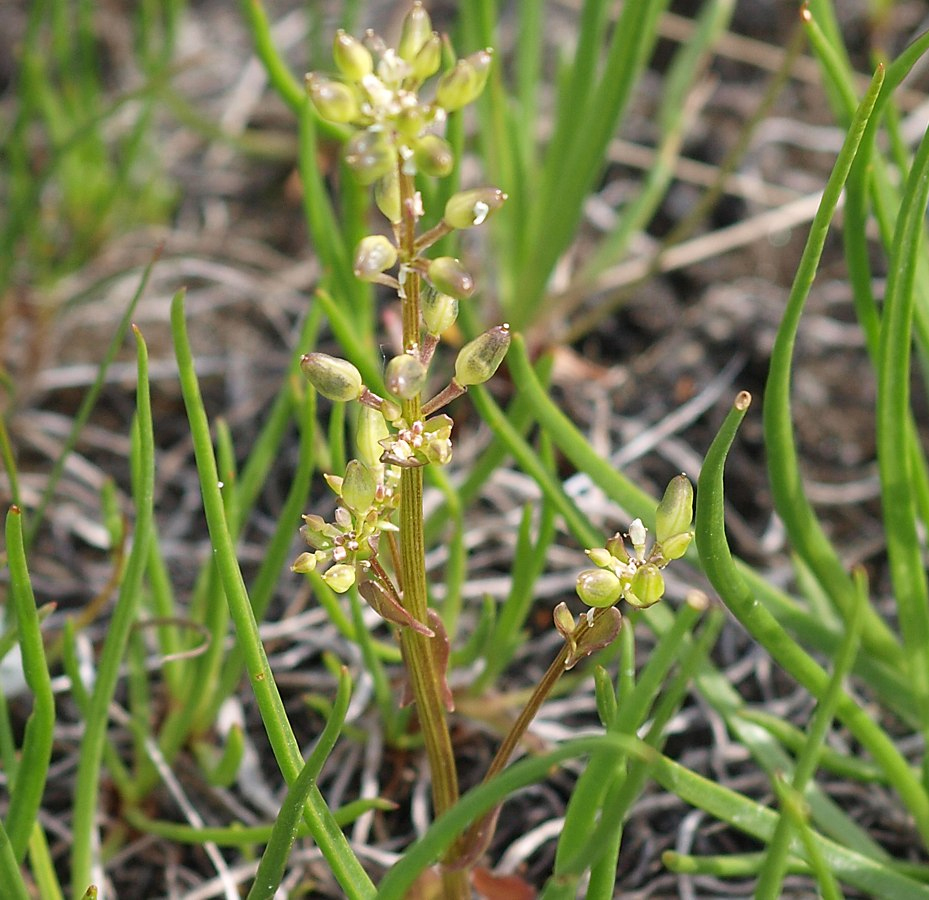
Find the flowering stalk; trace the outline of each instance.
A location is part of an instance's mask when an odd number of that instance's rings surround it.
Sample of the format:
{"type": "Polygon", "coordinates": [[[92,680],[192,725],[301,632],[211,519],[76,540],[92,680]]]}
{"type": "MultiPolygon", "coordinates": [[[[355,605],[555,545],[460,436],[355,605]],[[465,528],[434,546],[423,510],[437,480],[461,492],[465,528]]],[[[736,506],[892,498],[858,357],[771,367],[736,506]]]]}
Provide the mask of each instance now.
{"type": "MultiPolygon", "coordinates": [[[[306,355],[301,370],[319,392],[334,402],[357,401],[363,406],[357,439],[359,458],[349,461],[344,476],[325,476],[340,499],[333,523],[309,514],[302,532],[311,549],[298,556],[294,572],[322,571],[322,578],[338,593],[356,584],[363,599],[396,629],[432,775],[433,806],[439,816],[458,801],[457,771],[446,716],[453,703],[447,684],[448,641],[440,617],[428,607],[423,520],[423,466],[450,460],[452,420],[438,410],[473,385],[489,380],[501,362],[511,339],[506,325],[491,330],[460,350],[450,384],[424,403],[423,394],[442,334],[456,322],[458,303],[473,294],[475,281],[456,258],[424,256],[441,236],[482,224],[507,198],[498,188],[480,188],[459,192],[449,199],[439,223],[421,234],[422,199],[415,185],[416,174],[443,178],[455,164],[451,147],[437,132],[448,113],[476,100],[486,83],[492,53],[485,50],[460,60],[439,78],[433,101],[421,100],[417,91],[441,67],[442,45],[421,3],[415,2],[406,18],[396,50],[370,31],[363,42],[339,31],[332,51],[339,73],[333,78],[313,73],[305,80],[312,103],[323,118],[353,127],[345,149],[345,162],[361,183],[372,186],[376,204],[391,225],[393,240],[382,234],[367,235],[356,246],[353,269],[357,278],[396,290],[402,317],[402,348],[385,366],[384,381],[390,397],[381,398],[364,385],[354,365],[319,352],[306,355]],[[380,537],[387,534],[383,558],[380,537]]],[[[471,896],[466,870],[448,865],[442,872],[443,896],[454,900],[471,896]]],[[[459,855],[454,846],[448,858],[459,855]]]]}
{"type": "MultiPolygon", "coordinates": [[[[307,75],[307,91],[321,117],[353,127],[345,149],[345,162],[363,184],[372,186],[376,204],[390,224],[392,235],[368,234],[356,246],[353,269],[357,278],[395,290],[400,305],[403,347],[385,366],[386,398],[371,392],[352,363],[320,353],[307,354],[300,367],[318,392],[334,402],[359,401],[358,458],[348,462],[344,475],[325,476],[339,500],[333,523],[308,514],[302,531],[309,547],[292,565],[295,572],[321,571],[324,581],[340,594],[356,584],[361,596],[397,632],[431,772],[434,812],[439,817],[458,802],[459,787],[447,716],[453,705],[446,678],[449,644],[440,616],[429,608],[425,564],[422,467],[449,462],[453,421],[439,410],[495,373],[512,339],[507,324],[489,329],[457,351],[453,375],[442,389],[423,398],[442,335],[455,323],[459,307],[475,290],[475,281],[457,258],[425,255],[442,235],[482,225],[507,199],[502,190],[486,187],[459,191],[447,201],[440,222],[424,232],[418,227],[425,213],[415,176],[448,176],[454,163],[451,147],[437,132],[448,113],[476,100],[486,81],[492,54],[487,49],[460,60],[439,78],[433,102],[419,99],[418,90],[440,68],[441,44],[421,3],[413,3],[396,50],[370,32],[363,43],[339,31],[333,50],[340,76],[307,75]]],[[[623,620],[615,604],[621,599],[641,609],[659,601],[665,589],[660,569],[684,553],[690,540],[692,489],[681,475],[672,482],[658,510],[656,538],[649,548],[644,526],[637,519],[629,528],[630,551],[621,535],[587,553],[596,567],[578,575],[577,594],[590,607],[577,623],[564,603],[555,610],[555,625],[566,642],[496,754],[486,778],[501,772],[561,673],[616,638],[623,620]]],[[[447,852],[442,870],[442,897],[458,900],[471,896],[467,873],[485,849],[493,830],[495,813],[483,818],[447,852]]]]}

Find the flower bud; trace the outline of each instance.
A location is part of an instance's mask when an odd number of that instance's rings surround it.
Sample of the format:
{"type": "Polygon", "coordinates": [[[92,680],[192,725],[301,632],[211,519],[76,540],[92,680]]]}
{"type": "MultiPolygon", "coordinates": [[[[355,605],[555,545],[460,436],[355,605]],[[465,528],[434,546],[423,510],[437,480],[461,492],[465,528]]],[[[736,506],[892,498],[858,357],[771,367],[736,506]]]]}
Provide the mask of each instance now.
{"type": "Polygon", "coordinates": [[[432,33],[432,24],[428,13],[421,2],[416,1],[404,18],[397,50],[401,58],[409,62],[413,61],[432,33]]]}
{"type": "Polygon", "coordinates": [[[353,459],[348,462],[342,483],[341,496],[343,502],[348,508],[357,513],[366,511],[374,502],[377,484],[374,474],[364,463],[357,459],[353,459]]]}
{"type": "Polygon", "coordinates": [[[320,394],[330,400],[344,402],[357,399],[361,394],[364,386],[358,369],[348,361],[317,352],[302,356],[300,364],[303,374],[320,394]]]}
{"type": "Polygon", "coordinates": [[[493,376],[507,352],[511,339],[509,326],[505,324],[488,330],[467,344],[459,351],[455,365],[455,380],[463,387],[484,383],[493,376]]]}
{"type": "Polygon", "coordinates": [[[380,459],[383,449],[379,442],[389,437],[389,429],[383,415],[379,410],[362,405],[360,411],[355,439],[355,443],[359,458],[370,468],[380,465],[380,459]]]}
{"type": "Polygon", "coordinates": [[[348,141],[345,152],[345,162],[362,185],[371,184],[396,167],[396,152],[389,138],[383,131],[372,128],[368,128],[355,133],[348,141]]]}
{"type": "Polygon", "coordinates": [[[391,359],[387,365],[385,375],[385,385],[391,394],[402,399],[410,399],[420,392],[425,384],[427,376],[427,369],[417,357],[410,354],[401,354],[391,359]]]}
{"type": "Polygon", "coordinates": [[[455,323],[458,313],[458,300],[446,294],[427,289],[421,294],[421,311],[426,330],[433,335],[439,335],[445,332],[455,323]]]}
{"type": "Polygon", "coordinates": [[[430,283],[440,292],[448,294],[457,299],[465,299],[473,293],[475,287],[473,277],[464,269],[459,260],[452,257],[438,257],[430,262],[427,269],[426,276],[430,283]]]}
{"type": "Polygon", "coordinates": [[[482,224],[490,214],[500,208],[507,199],[507,194],[495,188],[479,188],[455,193],[446,204],[443,218],[447,225],[457,229],[466,229],[482,224]]]}
{"type": "Polygon", "coordinates": [[[425,134],[413,143],[413,158],[417,171],[432,177],[444,177],[450,174],[454,166],[454,155],[451,145],[444,139],[437,135],[431,134],[425,134]]]}
{"type": "Polygon", "coordinates": [[[625,595],[627,601],[632,605],[638,608],[648,608],[660,600],[664,593],[664,584],[663,577],[657,565],[649,563],[639,567],[633,577],[630,590],[625,595]]]}
{"type": "Polygon", "coordinates": [[[398,257],[397,249],[391,241],[384,235],[370,235],[363,238],[357,245],[354,258],[353,271],[356,277],[364,281],[371,281],[386,270],[394,266],[398,257]]]}
{"type": "Polygon", "coordinates": [[[353,81],[359,81],[374,70],[373,60],[371,52],[358,40],[341,29],[336,32],[333,48],[333,57],[338,68],[347,78],[353,81]]]}
{"type": "Polygon", "coordinates": [[[400,222],[402,217],[401,209],[399,179],[396,167],[393,168],[375,182],[374,189],[374,196],[376,204],[381,212],[391,223],[396,224],[400,222]]]}
{"type": "Polygon", "coordinates": [[[556,629],[566,638],[572,636],[576,628],[576,622],[566,603],[560,602],[553,611],[553,618],[556,629]]]}
{"type": "Polygon", "coordinates": [[[360,108],[356,94],[350,86],[321,76],[316,73],[311,73],[306,76],[306,89],[314,106],[321,117],[331,122],[346,123],[353,121],[360,115],[360,108]]]}
{"type": "Polygon", "coordinates": [[[425,456],[428,462],[444,465],[451,459],[452,449],[451,435],[453,427],[453,420],[444,413],[427,420],[424,427],[423,436],[425,440],[424,447],[425,456]]]}
{"type": "Polygon", "coordinates": [[[599,608],[612,606],[619,600],[622,590],[620,579],[612,572],[606,569],[597,568],[584,570],[577,576],[576,585],[576,591],[581,600],[589,606],[599,608]]]}
{"type": "Polygon", "coordinates": [[[669,483],[662,499],[656,510],[656,524],[655,539],[664,546],[669,538],[689,532],[693,516],[693,490],[690,480],[682,474],[673,478],[669,483]]]}
{"type": "Polygon", "coordinates": [[[323,574],[322,578],[331,589],[337,593],[345,593],[354,584],[356,576],[354,566],[349,564],[342,563],[335,565],[330,568],[323,574]]]}
{"type": "Polygon", "coordinates": [[[442,76],[436,88],[436,101],[439,106],[450,112],[461,108],[478,98],[486,85],[492,58],[492,50],[486,49],[473,54],[457,62],[455,66],[442,76]]]}
{"type": "Polygon", "coordinates": [[[291,571],[297,574],[306,574],[315,571],[317,564],[317,558],[314,552],[302,552],[295,560],[291,567],[291,571]]]}
{"type": "Polygon", "coordinates": [[[420,83],[429,78],[437,72],[441,63],[442,44],[439,35],[433,32],[422,45],[415,58],[411,61],[412,73],[413,78],[420,83]]]}
{"type": "Polygon", "coordinates": [[[576,649],[576,642],[574,636],[576,625],[574,618],[568,607],[564,602],[560,602],[555,608],[553,612],[553,618],[556,629],[562,636],[568,646],[569,654],[572,656],[576,649]]]}
{"type": "Polygon", "coordinates": [[[638,560],[643,560],[646,542],[647,530],[640,518],[637,518],[630,523],[629,532],[629,537],[632,544],[635,555],[638,560]]]}
{"type": "Polygon", "coordinates": [[[376,74],[379,81],[390,90],[395,90],[399,89],[403,81],[410,75],[411,67],[409,63],[401,57],[391,48],[387,48],[381,56],[376,69],[376,74]]]}

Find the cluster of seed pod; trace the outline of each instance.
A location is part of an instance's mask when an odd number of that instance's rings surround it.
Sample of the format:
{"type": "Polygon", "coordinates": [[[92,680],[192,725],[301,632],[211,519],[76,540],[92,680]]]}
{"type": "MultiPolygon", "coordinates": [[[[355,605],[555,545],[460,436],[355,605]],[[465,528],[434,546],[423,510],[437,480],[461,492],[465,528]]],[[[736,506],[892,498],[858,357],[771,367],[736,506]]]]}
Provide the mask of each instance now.
{"type": "Polygon", "coordinates": [[[637,608],[644,609],[657,603],[664,594],[665,587],[661,571],[670,562],[683,556],[692,540],[693,488],[686,475],[681,474],[671,480],[656,511],[656,538],[649,548],[647,541],[647,530],[639,518],[632,522],[627,536],[632,548],[630,553],[623,535],[616,533],[603,548],[588,549],[586,553],[596,567],[582,571],[577,579],[576,588],[579,597],[591,608],[611,607],[621,599],[637,608]]]}
{"type": "Polygon", "coordinates": [[[430,366],[441,336],[455,324],[460,303],[473,294],[476,284],[459,260],[451,256],[426,257],[427,250],[451,231],[479,226],[507,200],[497,187],[459,191],[448,200],[439,223],[410,241],[409,234],[424,214],[421,197],[408,189],[415,175],[447,176],[455,166],[452,147],[439,133],[448,115],[476,99],[485,87],[493,54],[485,49],[458,61],[436,79],[430,98],[420,92],[441,67],[443,44],[422,4],[417,1],[405,18],[396,49],[370,30],[361,41],[339,30],[333,45],[337,75],[308,74],[306,81],[309,97],[321,118],[351,127],[344,154],[346,165],[361,183],[372,186],[375,202],[392,226],[392,238],[382,233],[363,237],[354,251],[353,270],[358,279],[391,287],[405,304],[414,278],[419,331],[385,366],[384,381],[388,396],[381,397],[364,384],[359,370],[349,361],[318,352],[307,354],[301,361],[302,372],[321,395],[338,402],[358,401],[364,407],[357,441],[359,458],[351,462],[343,479],[327,478],[340,499],[333,524],[307,515],[303,533],[311,548],[296,560],[293,570],[304,572],[328,565],[323,577],[335,591],[344,591],[375,567],[379,532],[394,528],[389,519],[397,504],[401,469],[449,462],[453,421],[439,410],[473,385],[487,381],[501,364],[511,339],[505,323],[485,332],[458,350],[452,380],[432,398],[421,402],[429,381],[430,366]]]}

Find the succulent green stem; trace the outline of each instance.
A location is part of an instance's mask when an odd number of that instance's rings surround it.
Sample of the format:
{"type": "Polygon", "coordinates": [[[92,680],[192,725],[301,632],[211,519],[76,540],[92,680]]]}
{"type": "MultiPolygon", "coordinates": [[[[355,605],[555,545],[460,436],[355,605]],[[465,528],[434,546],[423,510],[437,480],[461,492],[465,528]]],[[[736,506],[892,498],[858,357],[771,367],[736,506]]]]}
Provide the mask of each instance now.
{"type": "MultiPolygon", "coordinates": [[[[438,671],[435,640],[405,627],[401,632],[401,648],[417,710],[431,772],[434,812],[438,816],[454,807],[459,795],[455,760],[445,712],[443,692],[445,673],[438,671]]],[[[400,571],[404,606],[414,618],[428,625],[428,600],[426,580],[423,504],[423,474],[421,468],[405,468],[401,474],[400,539],[400,571]]],[[[420,321],[420,274],[410,269],[403,284],[402,303],[403,338],[405,349],[419,343],[420,321]]],[[[415,186],[412,178],[400,170],[400,184],[402,219],[400,230],[400,256],[402,264],[411,262],[415,254],[415,186]]],[[[443,896],[452,900],[467,900],[471,895],[466,872],[445,870],[443,874],[443,896]]],[[[403,401],[403,416],[409,424],[421,418],[421,395],[403,401]]]]}

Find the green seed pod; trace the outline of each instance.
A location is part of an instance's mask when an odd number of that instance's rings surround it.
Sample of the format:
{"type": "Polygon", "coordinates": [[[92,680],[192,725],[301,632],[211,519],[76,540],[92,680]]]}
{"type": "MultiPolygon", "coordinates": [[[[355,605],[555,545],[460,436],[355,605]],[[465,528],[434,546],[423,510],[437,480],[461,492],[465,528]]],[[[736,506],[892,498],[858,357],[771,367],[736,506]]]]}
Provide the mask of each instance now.
{"type": "Polygon", "coordinates": [[[352,459],[347,464],[342,484],[341,497],[344,504],[354,512],[363,512],[369,509],[374,501],[377,484],[374,474],[364,463],[357,459],[352,459]]]}
{"type": "Polygon", "coordinates": [[[334,401],[345,402],[357,399],[361,394],[364,386],[358,369],[346,360],[330,356],[324,353],[315,352],[302,356],[300,365],[303,373],[316,390],[323,396],[334,401]]]}
{"type": "Polygon", "coordinates": [[[467,344],[459,351],[455,365],[455,380],[463,387],[484,383],[494,374],[505,356],[511,341],[509,326],[506,324],[490,329],[467,344]]]}
{"type": "Polygon", "coordinates": [[[505,193],[495,188],[479,188],[456,193],[447,201],[443,218],[447,225],[457,229],[465,229],[480,225],[487,219],[489,215],[501,207],[508,197],[505,193]]]}
{"type": "Polygon", "coordinates": [[[417,0],[404,18],[397,50],[400,57],[408,62],[412,62],[433,32],[431,20],[422,3],[417,0]]]}
{"type": "Polygon", "coordinates": [[[337,593],[345,593],[354,584],[356,576],[355,569],[353,565],[343,563],[335,565],[328,569],[322,576],[323,579],[331,589],[337,593]]]}
{"type": "Polygon", "coordinates": [[[674,477],[669,483],[662,499],[656,510],[656,524],[655,539],[664,546],[669,538],[689,532],[693,517],[693,489],[690,481],[683,473],[674,477]]]}
{"type": "Polygon", "coordinates": [[[607,541],[606,548],[613,557],[624,563],[628,563],[630,559],[629,555],[624,543],[622,535],[617,532],[614,536],[607,541]]]}
{"type": "Polygon", "coordinates": [[[386,270],[391,268],[396,264],[398,256],[397,250],[393,243],[384,235],[370,235],[361,239],[356,248],[353,265],[353,271],[356,277],[364,281],[373,281],[386,270]]]}
{"type": "Polygon", "coordinates": [[[430,288],[423,291],[421,298],[421,311],[426,330],[433,335],[440,335],[449,329],[456,321],[458,314],[458,300],[447,294],[436,292],[430,288]]]}
{"type": "Polygon", "coordinates": [[[411,62],[412,76],[416,82],[420,83],[426,80],[436,73],[441,65],[442,43],[438,34],[433,32],[427,39],[411,62]]]}
{"type": "Polygon", "coordinates": [[[385,384],[389,392],[400,399],[409,399],[420,393],[426,381],[427,375],[427,369],[418,358],[410,354],[402,354],[392,358],[388,363],[385,372],[385,384]]]}
{"type": "Polygon", "coordinates": [[[400,222],[402,218],[400,197],[399,176],[395,166],[375,182],[374,189],[375,202],[382,213],[391,223],[396,224],[400,222]]]}
{"type": "Polygon", "coordinates": [[[302,552],[295,560],[291,567],[291,571],[298,574],[306,574],[315,571],[317,564],[317,558],[314,552],[302,552]]]}
{"type": "Polygon", "coordinates": [[[383,447],[379,442],[389,437],[389,429],[382,413],[376,409],[362,405],[360,411],[355,439],[355,443],[359,457],[364,463],[372,469],[380,465],[380,457],[383,452],[383,447]]]}
{"type": "Polygon", "coordinates": [[[368,49],[358,40],[341,29],[336,32],[333,47],[333,57],[338,68],[350,81],[359,81],[365,76],[371,73],[374,67],[372,55],[368,49]]]}
{"type": "Polygon", "coordinates": [[[660,600],[664,593],[664,584],[663,577],[657,565],[649,563],[639,567],[633,577],[630,590],[626,592],[625,597],[630,604],[638,608],[648,608],[660,600]]]}
{"type": "Polygon", "coordinates": [[[348,141],[345,151],[345,162],[361,184],[368,185],[373,183],[396,167],[397,158],[395,148],[385,132],[379,129],[369,128],[355,133],[348,141]]]}
{"type": "Polygon", "coordinates": [[[690,532],[684,532],[670,537],[663,542],[656,542],[662,556],[668,561],[678,559],[684,556],[693,539],[693,534],[690,532]]]}
{"type": "Polygon", "coordinates": [[[591,561],[597,566],[603,568],[609,568],[613,560],[613,555],[605,548],[593,548],[585,551],[591,561]]]}
{"type": "Polygon", "coordinates": [[[423,130],[426,124],[425,110],[418,102],[403,107],[394,118],[394,125],[398,132],[408,138],[416,138],[423,130]]]}
{"type": "Polygon", "coordinates": [[[612,606],[620,599],[622,586],[619,578],[609,570],[597,568],[582,571],[577,577],[576,584],[576,591],[581,600],[590,607],[601,608],[612,606]]]}
{"type": "Polygon", "coordinates": [[[349,86],[340,82],[328,79],[315,73],[311,73],[306,76],[306,89],[314,106],[321,117],[331,122],[344,123],[352,122],[360,116],[360,109],[357,97],[353,89],[349,86]]]}
{"type": "Polygon", "coordinates": [[[436,89],[436,101],[439,106],[450,112],[461,108],[477,99],[486,85],[492,59],[492,50],[485,49],[458,61],[454,67],[446,72],[440,79],[436,89]]]}
{"type": "Polygon", "coordinates": [[[468,298],[473,292],[475,287],[473,278],[462,266],[459,260],[451,257],[439,257],[429,262],[426,277],[434,288],[459,300],[468,298]]]}
{"type": "Polygon", "coordinates": [[[431,177],[445,177],[450,174],[454,167],[454,153],[450,144],[440,136],[429,133],[421,136],[413,142],[413,160],[417,170],[431,177]]]}

